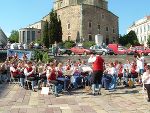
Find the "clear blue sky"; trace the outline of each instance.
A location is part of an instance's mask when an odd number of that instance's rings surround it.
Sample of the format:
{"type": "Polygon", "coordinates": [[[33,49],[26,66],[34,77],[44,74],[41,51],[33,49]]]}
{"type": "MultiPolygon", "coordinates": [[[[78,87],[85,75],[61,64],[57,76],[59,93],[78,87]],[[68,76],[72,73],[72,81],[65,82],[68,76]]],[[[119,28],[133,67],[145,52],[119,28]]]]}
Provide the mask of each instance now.
{"type": "MultiPolygon", "coordinates": [[[[44,16],[49,13],[49,12],[53,6],[53,1],[55,0],[0,0],[0,26],[6,34],[8,37],[10,34],[10,33],[13,29],[17,30],[28,25],[38,21],[44,16]]],[[[149,4],[150,6],[150,0],[108,0],[109,2],[109,10],[115,14],[119,17],[119,28],[120,34],[125,34],[126,32],[127,27],[131,25],[134,21],[144,17],[144,16],[149,15],[150,15],[150,9],[149,4]]]]}

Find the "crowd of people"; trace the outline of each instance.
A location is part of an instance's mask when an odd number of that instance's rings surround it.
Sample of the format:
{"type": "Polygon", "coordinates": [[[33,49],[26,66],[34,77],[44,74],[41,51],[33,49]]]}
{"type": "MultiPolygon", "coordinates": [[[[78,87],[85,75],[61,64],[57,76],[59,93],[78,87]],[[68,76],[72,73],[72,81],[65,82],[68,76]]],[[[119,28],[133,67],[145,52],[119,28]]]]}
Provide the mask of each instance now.
{"type": "Polygon", "coordinates": [[[24,55],[22,60],[18,59],[17,55],[15,54],[10,60],[10,58],[5,61],[5,62],[1,64],[0,69],[1,74],[0,75],[0,83],[5,82],[13,82],[17,80],[19,81],[20,85],[20,87],[24,88],[27,90],[29,89],[33,91],[36,91],[35,86],[35,84],[40,91],[42,87],[49,87],[52,83],[53,87],[53,91],[56,96],[58,96],[59,90],[57,89],[61,89],[69,91],[71,89],[76,89],[80,87],[84,87],[86,85],[91,86],[92,91],[92,95],[101,94],[101,87],[105,88],[105,90],[114,91],[116,90],[117,85],[124,85],[125,87],[129,87],[133,88],[136,87],[136,83],[141,84],[139,85],[144,84],[144,85],[147,90],[148,96],[148,101],[150,101],[150,66],[146,64],[143,54],[133,56],[135,57],[132,60],[128,59],[124,63],[117,60],[113,62],[107,62],[99,55],[91,55],[89,59],[86,61],[82,59],[75,60],[73,61],[69,59],[66,60],[66,62],[57,62],[59,61],[55,60],[52,62],[48,63],[44,63],[40,61],[37,62],[33,61],[27,61],[24,55]]]}

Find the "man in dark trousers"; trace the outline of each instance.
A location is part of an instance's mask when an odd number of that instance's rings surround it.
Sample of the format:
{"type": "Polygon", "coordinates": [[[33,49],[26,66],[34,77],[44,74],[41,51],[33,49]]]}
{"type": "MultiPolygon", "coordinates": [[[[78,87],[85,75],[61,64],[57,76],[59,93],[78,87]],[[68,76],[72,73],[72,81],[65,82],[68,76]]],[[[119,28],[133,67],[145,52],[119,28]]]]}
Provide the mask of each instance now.
{"type": "Polygon", "coordinates": [[[102,94],[100,92],[102,85],[101,81],[102,79],[104,67],[104,59],[99,55],[93,56],[93,55],[89,58],[88,62],[90,63],[94,63],[92,65],[93,71],[93,75],[92,76],[93,80],[92,89],[92,94],[95,95],[95,91],[97,85],[98,86],[98,90],[99,88],[98,93],[98,94],[102,94]]]}

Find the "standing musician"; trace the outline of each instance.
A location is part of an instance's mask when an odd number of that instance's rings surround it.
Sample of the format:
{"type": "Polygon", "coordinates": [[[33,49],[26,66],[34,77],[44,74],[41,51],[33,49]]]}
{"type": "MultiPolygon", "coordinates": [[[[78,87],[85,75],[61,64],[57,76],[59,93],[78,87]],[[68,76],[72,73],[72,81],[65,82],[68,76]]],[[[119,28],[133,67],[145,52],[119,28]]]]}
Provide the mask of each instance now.
{"type": "Polygon", "coordinates": [[[102,85],[101,81],[102,81],[103,72],[104,68],[104,59],[99,55],[93,56],[93,55],[89,58],[88,62],[90,63],[94,63],[92,64],[93,70],[93,78],[92,76],[93,80],[92,88],[93,92],[92,92],[94,96],[95,94],[95,90],[97,83],[99,88],[98,94],[102,94],[100,92],[102,85]]]}
{"type": "Polygon", "coordinates": [[[23,87],[24,87],[25,80],[24,69],[24,62],[22,61],[21,60],[18,64],[17,68],[19,77],[20,79],[20,86],[23,87]]]}

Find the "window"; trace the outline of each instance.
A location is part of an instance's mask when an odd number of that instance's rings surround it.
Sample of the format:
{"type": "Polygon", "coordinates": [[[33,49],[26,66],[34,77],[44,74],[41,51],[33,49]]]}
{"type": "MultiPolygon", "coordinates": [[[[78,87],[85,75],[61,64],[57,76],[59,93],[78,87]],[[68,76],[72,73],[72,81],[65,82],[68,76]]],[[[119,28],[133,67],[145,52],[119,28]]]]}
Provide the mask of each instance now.
{"type": "Polygon", "coordinates": [[[146,36],[144,36],[144,40],[146,43],[147,39],[146,41],[146,36]]]}
{"type": "Polygon", "coordinates": [[[105,17],[104,14],[101,15],[102,19],[106,18],[105,17]]]}
{"type": "Polygon", "coordinates": [[[92,41],[92,36],[93,35],[89,34],[89,41],[92,41]]]}
{"type": "Polygon", "coordinates": [[[106,29],[107,32],[109,30],[107,26],[106,29]]]}
{"type": "Polygon", "coordinates": [[[150,31],[150,25],[148,25],[148,31],[150,31]]]}
{"type": "Polygon", "coordinates": [[[27,31],[27,43],[30,43],[30,31],[27,31]]]}
{"type": "Polygon", "coordinates": [[[142,28],[141,26],[140,31],[142,34],[142,28]]]}
{"type": "Polygon", "coordinates": [[[23,43],[26,43],[26,35],[24,30],[23,33],[23,43]]]}
{"type": "Polygon", "coordinates": [[[68,36],[68,41],[72,40],[71,39],[71,36],[68,36]]]}
{"type": "Polygon", "coordinates": [[[92,22],[89,22],[89,28],[93,27],[92,26],[92,22]]]}
{"type": "Polygon", "coordinates": [[[144,25],[144,32],[146,32],[146,27],[144,25]]]}
{"type": "Polygon", "coordinates": [[[100,30],[100,25],[98,23],[98,30],[100,30]]]}
{"type": "Polygon", "coordinates": [[[138,33],[138,28],[137,30],[137,35],[138,33]]]}
{"type": "Polygon", "coordinates": [[[36,40],[35,39],[35,31],[32,31],[32,41],[36,40]]]}
{"type": "Polygon", "coordinates": [[[141,38],[141,43],[142,41],[142,36],[141,38]]]}
{"type": "Polygon", "coordinates": [[[60,2],[60,7],[64,6],[63,5],[63,2],[60,2]]]}
{"type": "Polygon", "coordinates": [[[70,23],[68,23],[67,28],[69,31],[70,27],[70,23]]]}
{"type": "Polygon", "coordinates": [[[113,27],[112,32],[115,33],[115,29],[113,27]]]}

